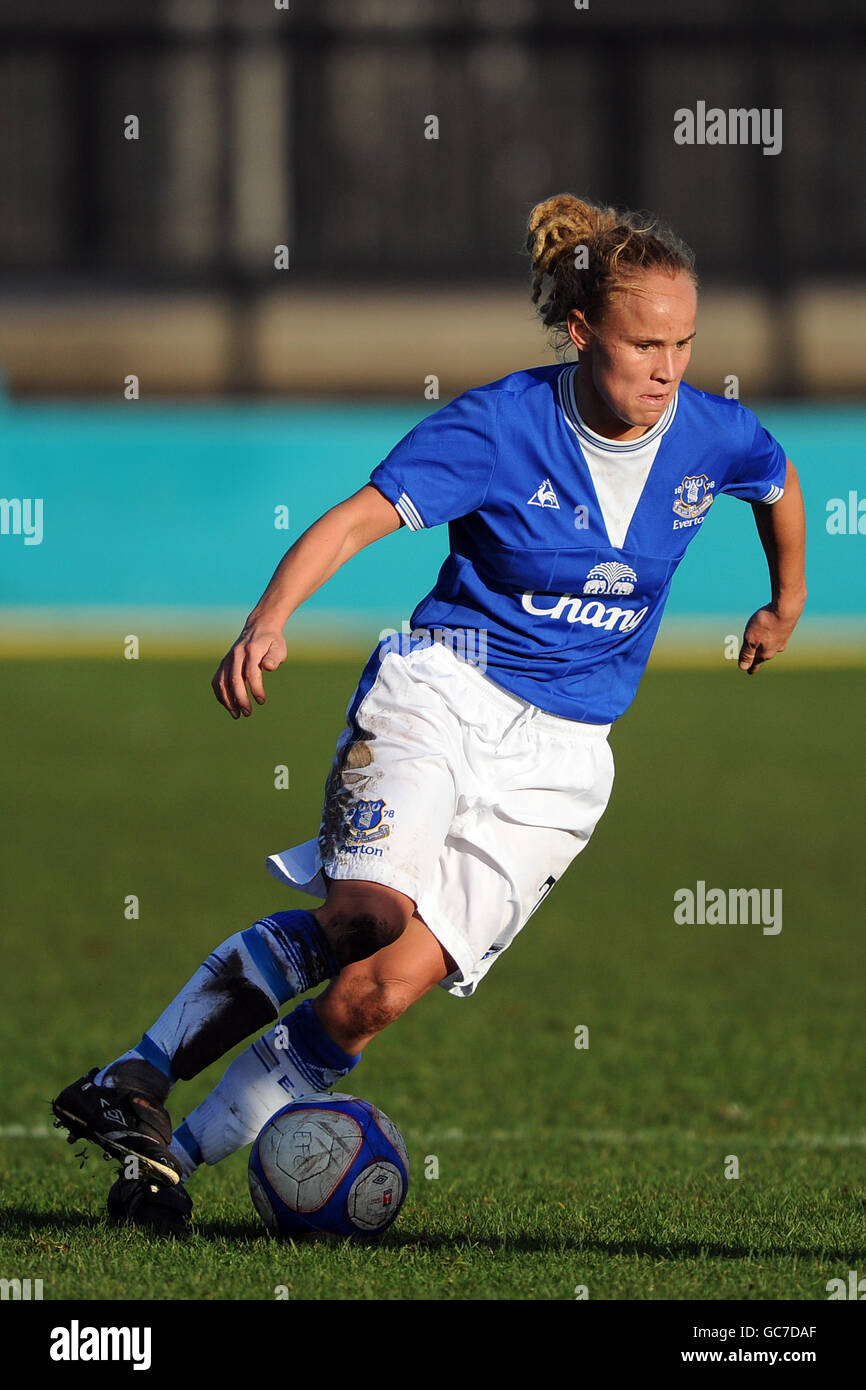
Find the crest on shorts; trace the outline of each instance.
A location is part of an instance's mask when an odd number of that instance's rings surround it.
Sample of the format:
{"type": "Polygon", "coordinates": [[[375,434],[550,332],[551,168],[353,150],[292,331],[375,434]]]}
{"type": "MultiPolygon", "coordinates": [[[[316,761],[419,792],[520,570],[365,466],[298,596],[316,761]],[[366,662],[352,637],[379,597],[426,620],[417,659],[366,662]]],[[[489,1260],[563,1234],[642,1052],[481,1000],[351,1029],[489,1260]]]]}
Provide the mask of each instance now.
{"type": "Polygon", "coordinates": [[[360,800],[355,807],[349,820],[347,831],[349,838],[356,843],[367,843],[387,837],[390,833],[390,826],[382,824],[383,812],[386,802],[381,799],[376,800],[360,800]]]}
{"type": "Polygon", "coordinates": [[[675,489],[674,512],[681,517],[692,518],[700,516],[707,511],[713,501],[712,489],[716,484],[705,474],[684,477],[680,485],[675,489]]]}

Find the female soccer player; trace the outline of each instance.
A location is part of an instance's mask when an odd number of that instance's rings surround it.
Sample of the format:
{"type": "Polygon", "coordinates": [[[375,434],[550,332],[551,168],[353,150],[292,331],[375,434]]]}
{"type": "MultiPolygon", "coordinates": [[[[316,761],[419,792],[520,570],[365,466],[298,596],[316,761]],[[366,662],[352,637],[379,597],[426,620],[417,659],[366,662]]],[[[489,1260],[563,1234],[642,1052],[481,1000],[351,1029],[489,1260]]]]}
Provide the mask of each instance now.
{"type": "Polygon", "coordinates": [[[237,720],[265,701],[263,677],[287,659],[284,624],[355,553],[404,525],[413,530],[449,522],[450,550],[435,585],[414,612],[410,638],[384,637],[360,676],[327,785],[319,837],[268,859],[274,875],[324,899],[322,907],[275,912],[232,936],[215,950],[137,1045],[107,1066],[72,1084],[53,1103],[58,1122],[112,1154],[136,1156],[143,1172],[115,1183],[108,1206],[115,1216],[173,1231],[187,1228],[191,1203],[182,1183],[202,1161],[212,1164],[253,1140],[268,1118],[295,1096],[332,1087],[350,1072],[371,1040],[435,985],[468,997],[587,842],[607,803],[614,777],[607,731],[631,702],[650,653],[674,571],[719,493],[751,502],[770,570],[771,598],[747,622],[738,666],[749,675],[785,648],[804,604],[804,514],[796,470],[750,410],[682,383],[695,330],[697,283],[691,250],[662,225],[560,194],[532,210],[527,238],[540,317],[579,360],[532,368],[469,391],[421,422],[372,473],[370,483],[326,513],[291,547],[212,680],[217,699],[237,720]],[[231,1064],[215,1089],[173,1134],[164,1104],[176,1080],[188,1079],[264,1025],[273,1025],[231,1064]],[[326,981],[328,988],[274,1025],[285,1002],[326,981]]]}

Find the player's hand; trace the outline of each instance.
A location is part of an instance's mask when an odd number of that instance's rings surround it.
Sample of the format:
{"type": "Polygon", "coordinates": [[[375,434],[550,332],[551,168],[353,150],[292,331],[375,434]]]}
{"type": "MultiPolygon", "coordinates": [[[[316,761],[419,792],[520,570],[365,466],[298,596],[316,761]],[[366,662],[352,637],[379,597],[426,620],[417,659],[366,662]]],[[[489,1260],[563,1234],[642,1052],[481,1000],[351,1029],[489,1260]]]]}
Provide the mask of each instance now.
{"type": "Polygon", "coordinates": [[[739,668],[749,674],[755,674],[760,666],[784,650],[800,616],[801,609],[791,612],[781,612],[771,603],[753,613],[746,626],[738,662],[739,668]]]}
{"type": "Polygon", "coordinates": [[[246,687],[259,705],[266,703],[262,672],[275,670],[287,657],[287,647],[281,631],[275,628],[248,623],[221,663],[211,682],[217,700],[237,719],[242,714],[248,717],[253,711],[246,687]]]}

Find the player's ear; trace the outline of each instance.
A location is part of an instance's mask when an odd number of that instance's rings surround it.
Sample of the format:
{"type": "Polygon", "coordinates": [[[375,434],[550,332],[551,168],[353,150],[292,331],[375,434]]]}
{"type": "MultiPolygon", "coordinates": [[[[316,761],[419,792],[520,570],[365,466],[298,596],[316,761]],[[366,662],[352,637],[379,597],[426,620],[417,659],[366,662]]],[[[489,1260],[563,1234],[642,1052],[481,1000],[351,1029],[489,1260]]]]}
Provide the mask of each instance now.
{"type": "Polygon", "coordinates": [[[567,330],[572,341],[580,352],[589,346],[591,336],[582,311],[574,309],[568,312],[566,320],[567,330]]]}

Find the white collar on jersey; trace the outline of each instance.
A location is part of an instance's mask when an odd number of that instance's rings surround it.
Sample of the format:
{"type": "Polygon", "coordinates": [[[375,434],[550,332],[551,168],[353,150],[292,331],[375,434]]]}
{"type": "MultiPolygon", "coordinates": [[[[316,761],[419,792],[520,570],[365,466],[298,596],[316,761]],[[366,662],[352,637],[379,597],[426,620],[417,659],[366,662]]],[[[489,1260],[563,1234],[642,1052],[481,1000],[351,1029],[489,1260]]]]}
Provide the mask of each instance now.
{"type": "Polygon", "coordinates": [[[657,443],[670,427],[675,417],[678,401],[678,392],[675,393],[656,425],[637,439],[625,441],[614,441],[592,431],[579,414],[576,398],[576,377],[579,363],[567,363],[557,380],[558,400],[568,424],[575,433],[597,450],[609,451],[613,453],[631,453],[652,443],[657,443]]]}

